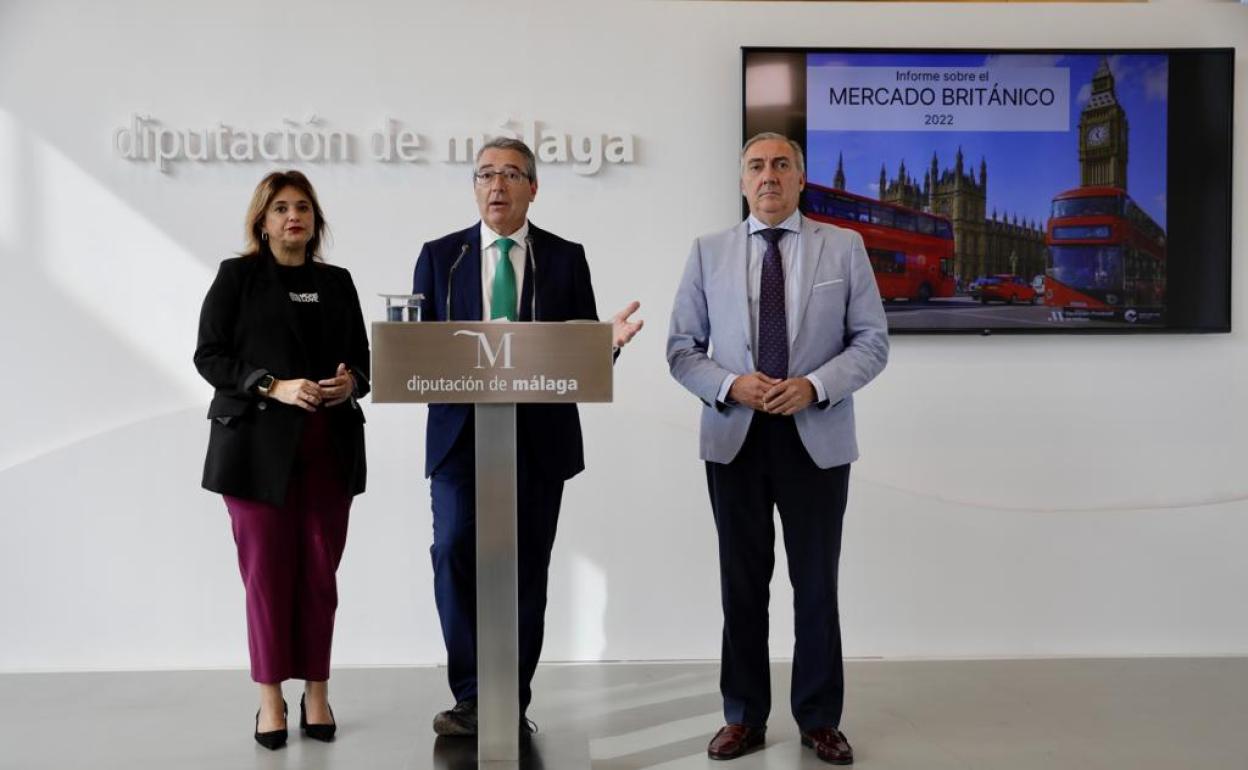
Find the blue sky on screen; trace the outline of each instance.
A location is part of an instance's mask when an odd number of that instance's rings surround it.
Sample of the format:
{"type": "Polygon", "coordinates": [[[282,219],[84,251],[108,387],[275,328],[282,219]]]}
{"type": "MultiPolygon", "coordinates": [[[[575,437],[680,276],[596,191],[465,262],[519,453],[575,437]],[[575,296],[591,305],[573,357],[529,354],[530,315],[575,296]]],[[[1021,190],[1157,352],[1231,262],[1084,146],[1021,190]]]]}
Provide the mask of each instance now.
{"type": "MultiPolygon", "coordinates": [[[[838,153],[843,153],[847,190],[877,198],[881,163],[889,179],[895,178],[902,160],[911,176],[921,180],[935,150],[941,170],[953,168],[957,148],[962,147],[965,165],[977,174],[981,157],[988,163],[988,210],[1044,224],[1054,194],[1079,186],[1078,118],[1090,95],[1092,77],[1101,61],[1102,55],[988,54],[867,54],[829,53],[808,55],[807,66],[906,66],[953,67],[1052,66],[1069,68],[1072,93],[1068,132],[845,131],[810,131],[807,136],[808,176],[813,183],[830,184],[835,173],[838,153]]],[[[1167,56],[1159,54],[1127,54],[1108,57],[1118,100],[1126,112],[1129,129],[1128,194],[1165,228],[1167,56]]]]}

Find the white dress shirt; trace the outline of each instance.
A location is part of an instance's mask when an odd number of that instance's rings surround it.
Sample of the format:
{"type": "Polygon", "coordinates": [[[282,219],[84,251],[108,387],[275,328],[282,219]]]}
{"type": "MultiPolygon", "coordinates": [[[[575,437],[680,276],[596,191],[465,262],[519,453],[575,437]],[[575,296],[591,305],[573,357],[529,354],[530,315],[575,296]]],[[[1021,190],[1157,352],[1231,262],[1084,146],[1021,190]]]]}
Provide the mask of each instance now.
{"type": "MultiPolygon", "coordinates": [[[[501,251],[495,242],[503,236],[496,233],[482,221],[480,226],[481,246],[482,308],[483,320],[489,320],[490,311],[492,304],[492,288],[501,251]]],[[[527,257],[527,237],[530,229],[527,219],[518,231],[506,236],[515,242],[508,254],[516,279],[516,313],[518,319],[527,257]]]]}

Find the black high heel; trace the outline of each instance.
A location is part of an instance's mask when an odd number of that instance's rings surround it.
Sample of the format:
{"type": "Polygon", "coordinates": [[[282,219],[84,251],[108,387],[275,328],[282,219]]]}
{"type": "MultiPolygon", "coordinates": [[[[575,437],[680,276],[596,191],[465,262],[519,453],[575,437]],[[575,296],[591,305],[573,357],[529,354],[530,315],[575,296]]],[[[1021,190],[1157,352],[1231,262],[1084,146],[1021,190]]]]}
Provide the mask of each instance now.
{"type": "MultiPolygon", "coordinates": [[[[336,727],[336,720],[329,724],[311,724],[307,723],[305,702],[306,693],[301,697],[300,706],[300,728],[306,736],[315,740],[326,742],[331,742],[335,739],[336,727]]],[[[327,704],[332,719],[334,717],[332,707],[327,704]]]]}
{"type": "MultiPolygon", "coordinates": [[[[280,749],[286,745],[288,737],[288,731],[286,727],[276,730],[261,733],[258,729],[260,710],[257,710],[256,717],[256,726],[254,738],[257,743],[267,749],[272,750],[280,749]]],[[[287,714],[287,705],[283,698],[283,712],[284,718],[287,714]]]]}

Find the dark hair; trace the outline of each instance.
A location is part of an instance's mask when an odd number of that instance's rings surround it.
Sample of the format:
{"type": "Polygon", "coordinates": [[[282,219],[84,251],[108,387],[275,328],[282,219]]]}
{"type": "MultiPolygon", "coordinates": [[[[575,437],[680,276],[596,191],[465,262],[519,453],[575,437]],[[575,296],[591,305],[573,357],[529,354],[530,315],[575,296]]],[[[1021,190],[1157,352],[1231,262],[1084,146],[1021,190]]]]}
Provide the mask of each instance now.
{"type": "Polygon", "coordinates": [[[311,203],[314,215],[313,232],[306,248],[306,256],[315,259],[322,259],[321,250],[323,239],[329,236],[328,227],[313,186],[302,172],[295,170],[274,171],[264,177],[256,187],[246,214],[245,227],[245,248],[241,256],[253,256],[272,253],[268,243],[262,236],[264,221],[269,207],[276,196],[287,187],[292,187],[303,193],[311,203]]]}

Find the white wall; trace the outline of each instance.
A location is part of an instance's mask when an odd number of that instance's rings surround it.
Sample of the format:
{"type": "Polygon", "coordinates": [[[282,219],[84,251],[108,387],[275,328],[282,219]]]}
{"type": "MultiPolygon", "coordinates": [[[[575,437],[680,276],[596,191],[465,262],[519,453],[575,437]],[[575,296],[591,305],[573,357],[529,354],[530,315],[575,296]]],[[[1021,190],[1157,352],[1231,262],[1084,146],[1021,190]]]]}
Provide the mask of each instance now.
{"type": "MultiPolygon", "coordinates": [[[[138,110],[176,127],[266,127],[316,112],[341,129],[364,134],[394,116],[433,139],[461,130],[491,130],[502,118],[539,119],[568,131],[628,131],[639,137],[638,162],[582,178],[566,168],[544,168],[533,221],[586,244],[603,312],[640,298],[648,326],[617,366],[617,403],[583,408],[589,469],[568,486],[554,564],[546,659],[716,658],[720,623],[714,532],[696,454],[697,402],[670,379],[661,353],[671,298],[690,240],[738,217],[739,45],[1230,46],[1248,43],[1248,16],[1236,3],[1061,5],[643,2],[283,3],[29,2],[0,1],[0,369],[4,370],[0,418],[0,670],[236,666],[247,662],[242,593],[223,504],[198,486],[210,391],[191,367],[198,305],[218,261],[239,248],[246,199],[266,164],[180,164],[171,175],[111,155],[110,135],[138,110]]],[[[842,571],[843,628],[849,656],[1247,654],[1248,343],[1243,332],[1246,269],[1234,271],[1235,334],[1212,336],[895,339],[890,368],[857,399],[863,459],[854,468],[842,571]]],[[[342,568],[337,664],[426,663],[442,660],[427,552],[431,531],[423,463],[423,408],[369,405],[370,491],[358,500],[342,568]]],[[[432,162],[405,168],[367,162],[309,167],[336,235],[330,259],[351,269],[370,313],[376,293],[405,289],[420,242],[475,221],[466,167],[432,162]]],[[[791,644],[791,595],[781,566],[773,588],[773,653],[785,656],[791,644]]],[[[1248,133],[1238,121],[1234,197],[1243,202],[1248,133]]],[[[1244,259],[1245,217],[1235,220],[1236,262],[1244,259]]],[[[1239,65],[1239,116],[1248,76],[1239,65]]]]}

